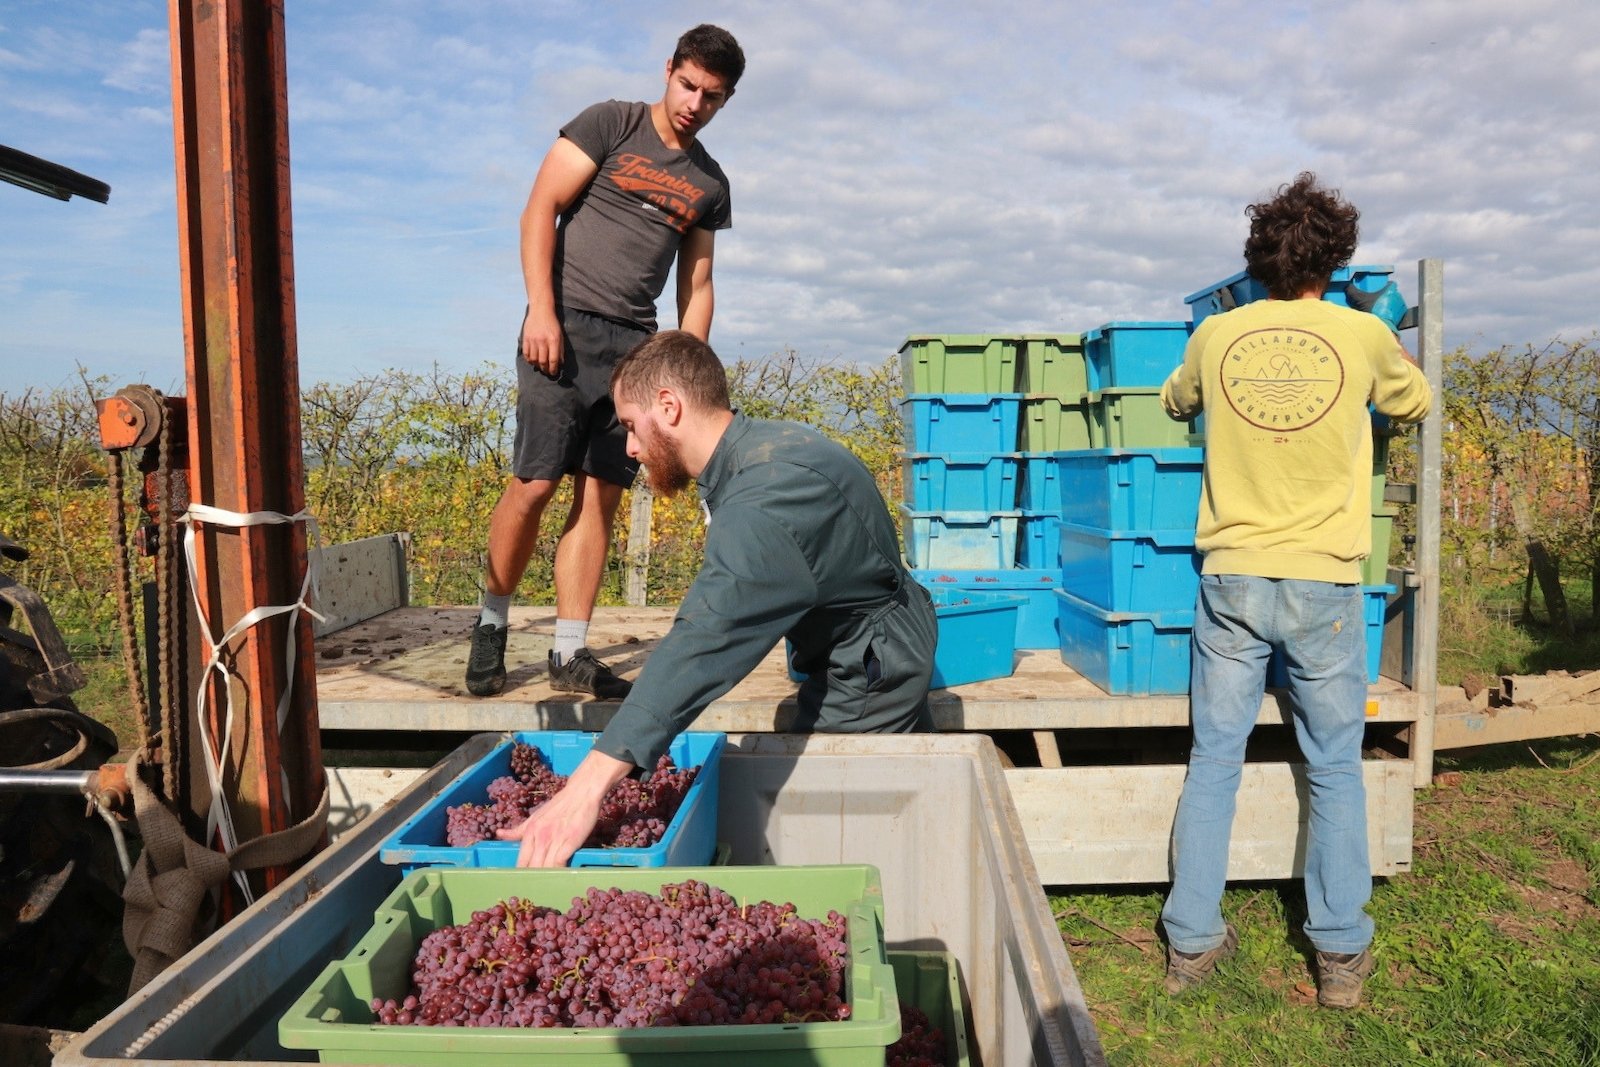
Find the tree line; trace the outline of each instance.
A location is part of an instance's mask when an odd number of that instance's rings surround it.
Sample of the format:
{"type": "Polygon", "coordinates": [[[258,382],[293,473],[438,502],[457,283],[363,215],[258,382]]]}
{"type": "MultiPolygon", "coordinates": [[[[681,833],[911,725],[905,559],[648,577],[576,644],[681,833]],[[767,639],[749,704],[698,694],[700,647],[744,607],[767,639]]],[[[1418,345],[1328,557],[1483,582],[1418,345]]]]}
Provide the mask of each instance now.
{"type": "MultiPolygon", "coordinates": [[[[1600,468],[1600,352],[1592,339],[1471,354],[1458,348],[1445,360],[1442,520],[1443,596],[1532,601],[1538,594],[1552,623],[1567,633],[1597,624],[1570,609],[1565,590],[1575,580],[1600,594],[1600,513],[1593,490],[1600,468]]],[[[411,597],[419,604],[474,604],[480,595],[489,515],[508,473],[516,383],[509,367],[487,365],[474,370],[391,371],[340,383],[317,383],[303,392],[302,419],[308,507],[318,517],[325,545],[398,530],[412,534],[411,597]]],[[[32,558],[8,571],[46,598],[64,633],[84,651],[116,649],[115,605],[105,594],[114,568],[106,454],[99,449],[93,400],[115,391],[109,381],[83,376],[69,389],[0,394],[0,530],[32,550],[32,558]]],[[[750,415],[806,421],[847,445],[872,469],[891,508],[902,498],[899,360],[864,366],[806,358],[791,349],[728,367],[733,404],[750,415]]],[[[704,524],[693,492],[650,502],[650,559],[645,586],[647,602],[670,604],[679,599],[698,568],[704,524]]],[[[551,603],[555,524],[549,524],[519,592],[525,603],[551,603]]],[[[625,603],[629,500],[623,500],[601,604],[625,603]]],[[[1414,481],[1414,435],[1406,435],[1392,451],[1392,481],[1414,481]]],[[[1395,536],[1414,529],[1408,509],[1402,509],[1395,536]]],[[[133,512],[139,479],[128,476],[129,510],[133,512]]]]}

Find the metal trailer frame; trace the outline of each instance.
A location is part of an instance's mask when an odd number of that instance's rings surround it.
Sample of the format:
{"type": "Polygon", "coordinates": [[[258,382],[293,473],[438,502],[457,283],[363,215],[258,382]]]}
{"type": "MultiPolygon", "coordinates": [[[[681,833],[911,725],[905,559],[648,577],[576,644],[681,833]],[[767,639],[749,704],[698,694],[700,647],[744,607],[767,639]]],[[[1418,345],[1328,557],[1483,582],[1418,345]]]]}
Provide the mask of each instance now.
{"type": "MultiPolygon", "coordinates": [[[[1167,882],[1168,844],[1185,765],[1175,738],[1188,736],[1187,696],[1112,697],[1082,679],[1049,650],[1021,653],[1014,676],[934,692],[931,703],[938,730],[1009,734],[1033,747],[1032,758],[1004,771],[1039,874],[1047,886],[1167,882]],[[1085,751],[1092,737],[1103,747],[1108,736],[1125,748],[1116,762],[1098,761],[1085,751]]],[[[345,667],[326,661],[319,678],[321,722],[332,737],[360,731],[364,744],[384,747],[383,734],[530,729],[602,729],[618,706],[551,692],[530,667],[515,669],[509,690],[491,699],[465,697],[457,663],[474,610],[406,608],[378,615],[342,634],[345,667]],[[351,647],[390,650],[361,659],[348,654],[351,647]]],[[[1369,720],[1383,736],[1365,765],[1371,862],[1377,875],[1401,874],[1411,868],[1413,790],[1432,782],[1437,670],[1441,403],[1436,403],[1418,430],[1418,484],[1392,486],[1391,498],[1415,505],[1417,537],[1413,567],[1389,572],[1399,591],[1389,605],[1383,679],[1369,690],[1369,720]]],[[[1281,746],[1271,756],[1246,765],[1228,870],[1233,881],[1297,877],[1303,870],[1308,794],[1298,754],[1281,746]]],[[[756,673],[704,712],[695,728],[742,732],[785,730],[795,709],[780,645],[756,673]]],[[[602,609],[596,615],[590,641],[631,669],[671,622],[672,608],[602,609]]],[[[1442,264],[1436,259],[1418,263],[1417,352],[1437,398],[1442,385],[1442,264]]],[[[531,630],[548,630],[547,617],[514,618],[510,662],[543,661],[531,630]]],[[[346,779],[334,768],[335,792],[345,794],[344,818],[377,798],[363,791],[393,780],[358,774],[346,779]]],[[[1280,728],[1289,722],[1285,696],[1268,691],[1257,725],[1280,728]]],[[[339,586],[336,575],[324,573],[323,588],[339,586]]]]}

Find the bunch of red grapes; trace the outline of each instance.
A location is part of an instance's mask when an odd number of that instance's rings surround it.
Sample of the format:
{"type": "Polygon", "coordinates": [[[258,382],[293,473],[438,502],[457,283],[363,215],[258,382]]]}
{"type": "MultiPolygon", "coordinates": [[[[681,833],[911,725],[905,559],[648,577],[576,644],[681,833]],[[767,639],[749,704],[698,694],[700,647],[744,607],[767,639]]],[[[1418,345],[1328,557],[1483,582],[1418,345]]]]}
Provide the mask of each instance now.
{"type": "Polygon", "coordinates": [[[901,1024],[901,1037],[887,1048],[885,1063],[887,1067],[945,1067],[947,1059],[945,1036],[942,1030],[934,1026],[926,1014],[915,1006],[902,1001],[900,1006],[901,1024]]]}
{"type": "Polygon", "coordinates": [[[739,904],[728,893],[698,880],[663,885],[659,894],[591,887],[564,912],[513,898],[476,912],[466,924],[441,928],[425,936],[414,959],[411,992],[400,1000],[375,998],[370,1006],[378,1022],[386,1024],[492,1027],[645,1027],[839,1021],[849,1017],[843,971],[848,956],[846,920],[834,910],[823,920],[802,919],[792,904],[739,904]]]}
{"type": "MultiPolygon", "coordinates": [[[[598,823],[582,847],[645,848],[660,842],[698,774],[699,767],[678,768],[667,754],[662,756],[647,780],[622,779],[603,798],[598,823]]],[[[510,774],[493,780],[487,788],[488,804],[468,803],[446,809],[446,843],[454,848],[494,839],[497,830],[516,825],[564,786],[567,777],[556,773],[537,746],[515,741],[510,754],[510,774]]]]}

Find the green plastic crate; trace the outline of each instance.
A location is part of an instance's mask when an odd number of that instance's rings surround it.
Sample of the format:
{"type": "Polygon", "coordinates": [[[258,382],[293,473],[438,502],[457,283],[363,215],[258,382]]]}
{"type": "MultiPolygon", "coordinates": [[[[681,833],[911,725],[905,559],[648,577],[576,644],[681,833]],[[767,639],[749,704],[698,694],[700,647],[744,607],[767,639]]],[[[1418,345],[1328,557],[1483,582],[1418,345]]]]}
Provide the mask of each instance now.
{"type": "Polygon", "coordinates": [[[1020,422],[1021,452],[1051,452],[1075,450],[1091,447],[1091,436],[1086,407],[1082,400],[1065,400],[1056,396],[1023,396],[1020,422]]]}
{"type": "Polygon", "coordinates": [[[1190,421],[1169,419],[1160,400],[1161,387],[1131,387],[1095,391],[1085,395],[1092,448],[1147,448],[1186,447],[1193,427],[1190,421]]]}
{"type": "Polygon", "coordinates": [[[1373,437],[1373,475],[1383,475],[1387,474],[1392,433],[1374,431],[1373,437]]]}
{"type": "Polygon", "coordinates": [[[879,1067],[899,1032],[898,993],[883,941],[883,901],[879,870],[869,865],[828,866],[539,869],[429,868],[410,873],[376,910],[374,924],[344,958],[329,963],[279,1022],[279,1041],[286,1049],[316,1049],[321,1062],[398,1065],[402,1067],[552,1067],[575,1064],[581,1067],[694,1067],[701,1064],[760,1064],[781,1067],[879,1067]],[[658,893],[662,885],[691,879],[707,882],[740,900],[791,902],[803,917],[820,917],[835,909],[847,917],[850,960],[845,967],[845,990],[852,1014],[842,1022],[640,1028],[530,1029],[382,1025],[374,1023],[369,1000],[404,995],[418,943],[433,930],[469,919],[471,913],[512,897],[563,909],[593,885],[658,893]]]}
{"type": "Polygon", "coordinates": [[[900,1002],[919,1008],[934,1026],[944,1032],[946,1045],[945,1067],[969,1067],[972,1061],[968,1041],[965,1012],[962,1003],[959,963],[953,953],[942,951],[889,951],[888,960],[893,969],[900,1002]]]}
{"type": "Polygon", "coordinates": [[[1019,387],[1023,393],[1048,395],[1076,402],[1087,389],[1087,368],[1081,334],[1048,335],[1044,334],[1028,334],[1021,338],[1022,352],[1019,387]]]}
{"type": "Polygon", "coordinates": [[[1021,338],[986,335],[910,335],[899,350],[904,391],[908,393],[1009,393],[1017,390],[1021,338]]]}
{"type": "Polygon", "coordinates": [[[1362,585],[1367,586],[1380,586],[1386,584],[1391,547],[1393,526],[1397,512],[1393,507],[1374,507],[1372,518],[1372,545],[1370,554],[1362,563],[1362,585]]]}

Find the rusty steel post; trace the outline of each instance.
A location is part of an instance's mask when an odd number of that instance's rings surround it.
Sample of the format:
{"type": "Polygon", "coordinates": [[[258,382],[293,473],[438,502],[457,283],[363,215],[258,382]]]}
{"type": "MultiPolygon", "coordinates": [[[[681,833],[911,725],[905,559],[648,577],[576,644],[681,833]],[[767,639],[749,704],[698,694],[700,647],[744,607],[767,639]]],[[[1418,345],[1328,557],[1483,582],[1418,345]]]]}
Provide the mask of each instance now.
{"type": "MultiPolygon", "coordinates": [[[[182,275],[188,402],[189,483],[193,501],[233,512],[298,513],[304,502],[292,255],[284,24],[282,0],[170,0],[180,262],[182,275]]],[[[234,726],[224,783],[240,842],[287,828],[313,812],[323,789],[311,619],[298,615],[293,667],[286,666],[287,616],[271,617],[231,642],[227,658],[235,705],[243,714],[234,726]],[[281,693],[292,684],[293,699],[281,737],[275,715],[281,693]]],[[[197,593],[214,638],[256,607],[294,604],[307,566],[307,533],[302,524],[234,527],[196,524],[197,593]]],[[[207,704],[215,737],[221,738],[227,688],[212,674],[207,704]]],[[[251,882],[259,891],[281,882],[290,868],[273,867],[251,882]]],[[[187,740],[195,758],[202,758],[197,735],[187,740]]]]}

